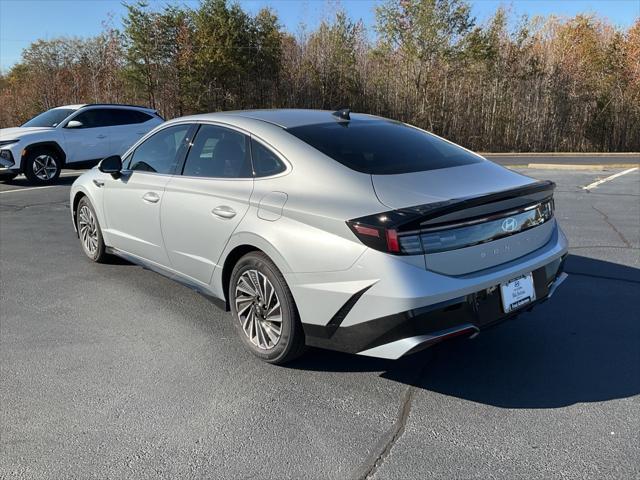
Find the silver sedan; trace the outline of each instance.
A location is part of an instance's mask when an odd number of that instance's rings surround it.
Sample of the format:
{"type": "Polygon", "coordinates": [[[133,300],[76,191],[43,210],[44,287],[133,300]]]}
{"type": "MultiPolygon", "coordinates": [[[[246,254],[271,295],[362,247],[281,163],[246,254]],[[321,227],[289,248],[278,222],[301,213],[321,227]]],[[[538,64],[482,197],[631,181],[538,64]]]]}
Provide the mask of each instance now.
{"type": "Polygon", "coordinates": [[[345,110],[335,112],[308,110],[255,110],[198,115],[171,120],[154,129],[120,157],[109,157],[77,179],[71,190],[72,219],[86,256],[99,263],[116,254],[194,288],[231,312],[239,337],[249,351],[267,362],[283,363],[298,357],[308,345],[371,356],[394,359],[454,336],[474,336],[484,327],[509,319],[547,299],[565,278],[562,267],[568,244],[554,217],[553,182],[540,182],[506,169],[444,139],[408,124],[345,110]]]}

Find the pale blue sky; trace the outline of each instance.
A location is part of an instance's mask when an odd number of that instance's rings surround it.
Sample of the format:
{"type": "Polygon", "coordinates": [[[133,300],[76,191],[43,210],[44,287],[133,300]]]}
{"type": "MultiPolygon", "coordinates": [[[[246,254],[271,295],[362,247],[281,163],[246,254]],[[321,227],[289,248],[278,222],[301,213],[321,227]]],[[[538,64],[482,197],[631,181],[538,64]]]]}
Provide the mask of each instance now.
{"type": "MultiPolygon", "coordinates": [[[[120,0],[0,0],[0,67],[4,72],[20,59],[21,50],[38,38],[49,39],[61,36],[91,36],[102,30],[102,23],[112,14],[115,26],[120,26],[120,20],[125,9],[120,0]]],[[[627,27],[640,15],[640,0],[470,0],[474,14],[480,23],[491,15],[499,5],[510,6],[515,14],[572,16],[578,13],[592,13],[609,18],[616,25],[627,27]]],[[[240,0],[240,4],[248,11],[254,12],[265,6],[270,6],[277,12],[281,22],[287,30],[295,32],[302,21],[312,28],[325,16],[335,10],[335,5],[342,6],[353,19],[362,19],[366,26],[371,26],[375,19],[374,8],[381,0],[240,0]]],[[[168,3],[182,3],[195,6],[199,0],[179,0],[175,2],[164,0],[149,0],[159,8],[168,3]]]]}

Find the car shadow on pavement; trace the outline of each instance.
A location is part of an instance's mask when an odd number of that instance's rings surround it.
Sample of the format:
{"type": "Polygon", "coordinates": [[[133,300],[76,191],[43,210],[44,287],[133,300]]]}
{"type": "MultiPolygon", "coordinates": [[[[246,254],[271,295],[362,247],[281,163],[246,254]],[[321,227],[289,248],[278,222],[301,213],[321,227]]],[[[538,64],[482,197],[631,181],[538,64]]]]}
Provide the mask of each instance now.
{"type": "Polygon", "coordinates": [[[557,291],[552,299],[516,319],[483,332],[473,340],[460,339],[445,343],[395,362],[314,350],[291,367],[302,369],[338,371],[380,371],[382,377],[434,392],[503,408],[556,408],[583,402],[596,402],[629,397],[640,394],[640,269],[570,254],[565,265],[569,278],[557,291]]]}

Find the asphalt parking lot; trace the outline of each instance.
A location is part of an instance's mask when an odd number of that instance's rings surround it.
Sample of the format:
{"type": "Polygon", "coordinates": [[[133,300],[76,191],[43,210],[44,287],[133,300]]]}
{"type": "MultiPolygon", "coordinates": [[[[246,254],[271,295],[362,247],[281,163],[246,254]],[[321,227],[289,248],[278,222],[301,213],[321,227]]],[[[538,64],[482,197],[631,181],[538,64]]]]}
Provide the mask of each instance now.
{"type": "Polygon", "coordinates": [[[320,479],[373,478],[640,478],[640,173],[636,170],[587,190],[581,188],[625,168],[606,168],[602,170],[520,170],[532,176],[557,181],[556,214],[572,245],[566,268],[570,276],[549,302],[472,340],[456,340],[395,362],[314,350],[289,367],[269,366],[244,352],[230,322],[231,317],[194,292],[156,274],[124,262],[97,266],[84,257],[69,220],[68,190],[75,174],[69,173],[54,187],[30,188],[20,179],[0,187],[0,478],[316,478],[320,479]]]}

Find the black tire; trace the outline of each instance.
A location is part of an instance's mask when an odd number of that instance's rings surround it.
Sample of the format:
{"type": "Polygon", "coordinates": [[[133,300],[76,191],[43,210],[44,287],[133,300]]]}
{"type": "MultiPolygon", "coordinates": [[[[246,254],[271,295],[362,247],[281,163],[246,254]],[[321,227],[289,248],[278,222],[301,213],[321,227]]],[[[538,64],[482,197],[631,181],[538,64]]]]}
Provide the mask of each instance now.
{"type": "Polygon", "coordinates": [[[15,179],[18,175],[18,173],[0,173],[0,181],[11,181],[15,179]]]}
{"type": "Polygon", "coordinates": [[[79,202],[77,206],[76,217],[76,224],[83,251],[88,258],[94,262],[103,263],[107,260],[106,246],[105,246],[98,219],[89,199],[84,196],[79,202]],[[89,235],[93,238],[89,241],[86,239],[89,235]],[[82,230],[86,225],[87,231],[82,230]],[[93,221],[93,228],[90,227],[93,221]],[[95,237],[92,236],[95,232],[95,237]]]}
{"type": "MultiPolygon", "coordinates": [[[[234,326],[246,349],[265,362],[281,365],[291,361],[300,356],[305,350],[304,334],[293,296],[282,274],[268,256],[261,252],[250,252],[241,258],[234,267],[231,275],[229,287],[229,299],[233,318],[234,326]],[[240,279],[244,274],[248,275],[252,271],[257,271],[266,277],[274,289],[277,300],[280,304],[280,315],[281,319],[280,336],[277,342],[270,348],[259,348],[250,338],[250,334],[245,332],[236,305],[236,288],[240,279]]],[[[268,305],[262,312],[268,311],[268,305]]],[[[259,308],[255,305],[249,308],[259,308]]]]}
{"type": "Polygon", "coordinates": [[[48,148],[35,148],[27,153],[23,166],[24,174],[31,183],[42,185],[50,184],[56,180],[60,175],[62,167],[62,160],[58,153],[48,148]]]}

